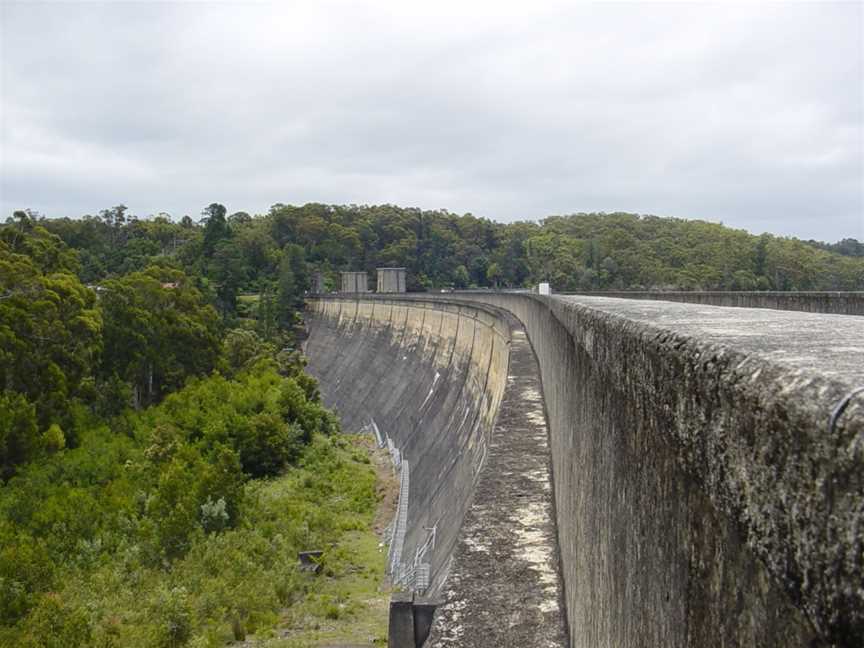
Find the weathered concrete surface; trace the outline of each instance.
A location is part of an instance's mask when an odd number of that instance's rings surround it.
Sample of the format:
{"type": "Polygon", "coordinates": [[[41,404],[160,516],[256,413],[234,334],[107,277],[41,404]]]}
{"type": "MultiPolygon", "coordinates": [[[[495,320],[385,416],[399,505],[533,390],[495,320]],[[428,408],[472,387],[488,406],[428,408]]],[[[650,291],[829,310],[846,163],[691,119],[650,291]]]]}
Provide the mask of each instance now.
{"type": "Polygon", "coordinates": [[[445,604],[437,609],[433,633],[428,645],[434,648],[490,646],[555,647],[568,645],[553,506],[548,436],[538,366],[523,328],[514,323],[507,385],[483,472],[456,546],[449,577],[442,592],[445,604]]]}
{"type": "Polygon", "coordinates": [[[325,402],[341,411],[346,430],[359,430],[373,418],[381,431],[390,435],[411,465],[409,524],[403,554],[410,557],[427,538],[430,526],[437,528],[434,549],[427,554],[432,566],[432,591],[445,601],[436,614],[436,625],[431,645],[496,648],[500,646],[551,647],[567,645],[550,476],[551,465],[538,367],[523,329],[511,317],[489,307],[451,304],[436,301],[363,298],[359,299],[328,299],[311,302],[308,318],[310,334],[306,349],[311,373],[319,378],[325,402]]]}
{"type": "Polygon", "coordinates": [[[590,296],[613,297],[646,300],[657,300],[732,307],[761,308],[831,314],[855,315],[864,316],[864,291],[798,291],[792,292],[770,291],[605,291],[578,293],[590,296]]]}
{"type": "Polygon", "coordinates": [[[850,405],[833,434],[825,430],[833,406],[862,381],[864,319],[584,297],[559,298],[491,293],[460,296],[511,310],[525,325],[540,363],[551,435],[559,534],[571,639],[573,646],[726,646],[861,645],[864,634],[864,544],[864,404],[860,397],[850,405]]]}
{"type": "Polygon", "coordinates": [[[843,397],[864,382],[864,322],[861,318],[586,297],[552,298],[520,294],[476,293],[446,295],[447,301],[461,300],[508,309],[524,324],[540,365],[549,428],[561,561],[570,638],[573,646],[862,646],[864,624],[864,397],[854,398],[832,432],[826,429],[831,411],[843,397]]]}
{"type": "Polygon", "coordinates": [[[375,423],[382,434],[389,436],[410,464],[408,518],[401,562],[413,565],[415,553],[434,537],[434,550],[431,545],[422,561],[430,564],[430,592],[435,592],[446,577],[451,552],[487,450],[494,419],[506,385],[510,330],[499,314],[483,306],[432,304],[350,298],[313,301],[308,318],[310,333],[306,346],[310,372],[319,379],[325,402],[340,413],[345,431],[359,431],[375,423]]]}
{"type": "Polygon", "coordinates": [[[656,328],[664,329],[693,338],[700,343],[723,345],[743,354],[807,372],[815,376],[834,377],[851,385],[864,385],[864,321],[854,317],[826,317],[816,314],[777,312],[773,310],[663,303],[582,296],[560,297],[573,304],[579,304],[656,328]]]}

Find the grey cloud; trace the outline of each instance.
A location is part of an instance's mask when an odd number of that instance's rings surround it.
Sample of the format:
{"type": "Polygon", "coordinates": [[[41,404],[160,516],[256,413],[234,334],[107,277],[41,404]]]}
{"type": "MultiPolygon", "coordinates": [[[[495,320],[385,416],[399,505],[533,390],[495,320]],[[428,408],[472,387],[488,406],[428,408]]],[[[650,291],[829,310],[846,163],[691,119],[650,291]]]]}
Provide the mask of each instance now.
{"type": "Polygon", "coordinates": [[[274,202],[391,202],[464,211],[503,220],[591,210],[619,210],[722,221],[738,228],[833,240],[848,236],[864,237],[864,138],[862,6],[858,4],[782,5],[597,4],[570,6],[566,1],[512,11],[507,4],[302,2],[265,4],[3,4],[0,42],[3,73],[0,210],[31,207],[52,215],[79,215],[122,201],[140,215],[162,211],[193,214],[215,199],[234,209],[263,212],[274,202]]]}

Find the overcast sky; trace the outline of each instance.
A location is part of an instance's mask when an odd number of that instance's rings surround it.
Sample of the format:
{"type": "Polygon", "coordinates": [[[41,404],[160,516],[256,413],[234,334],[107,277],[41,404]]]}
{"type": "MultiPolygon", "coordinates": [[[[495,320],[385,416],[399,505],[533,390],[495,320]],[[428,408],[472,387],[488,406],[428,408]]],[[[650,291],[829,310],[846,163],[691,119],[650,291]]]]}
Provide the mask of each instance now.
{"type": "Polygon", "coordinates": [[[528,2],[416,2],[146,3],[12,3],[1,0],[2,136],[0,143],[0,221],[18,208],[32,208],[50,216],[77,216],[123,202],[140,217],[159,212],[198,217],[203,206],[217,200],[233,211],[265,212],[274,202],[386,203],[469,212],[504,222],[581,211],[626,211],[718,221],[750,230],[829,240],[852,236],[864,241],[864,4],[575,4],[528,2]]]}

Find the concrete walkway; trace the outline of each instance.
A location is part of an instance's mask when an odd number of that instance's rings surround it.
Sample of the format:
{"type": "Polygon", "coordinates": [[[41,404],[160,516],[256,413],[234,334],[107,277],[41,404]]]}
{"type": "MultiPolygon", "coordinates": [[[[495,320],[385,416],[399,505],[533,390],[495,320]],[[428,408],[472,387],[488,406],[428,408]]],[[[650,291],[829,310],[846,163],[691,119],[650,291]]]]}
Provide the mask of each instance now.
{"type": "Polygon", "coordinates": [[[484,467],[470,508],[467,513],[454,554],[451,570],[442,593],[445,604],[438,609],[428,647],[548,648],[568,646],[561,584],[552,491],[551,467],[546,420],[538,365],[524,331],[514,319],[507,385],[484,467]]]}

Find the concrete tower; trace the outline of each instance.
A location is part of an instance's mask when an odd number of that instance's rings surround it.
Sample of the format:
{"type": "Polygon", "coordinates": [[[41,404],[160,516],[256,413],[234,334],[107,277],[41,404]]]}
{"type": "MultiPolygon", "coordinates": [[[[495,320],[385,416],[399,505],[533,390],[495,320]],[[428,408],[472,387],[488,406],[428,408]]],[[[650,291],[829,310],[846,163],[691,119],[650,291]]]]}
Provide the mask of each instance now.
{"type": "Polygon", "coordinates": [[[406,268],[377,268],[377,292],[382,293],[402,293],[406,292],[406,268]]]}
{"type": "Polygon", "coordinates": [[[362,293],[369,292],[368,285],[367,272],[341,272],[342,284],[342,288],[341,292],[346,293],[362,293]]]}

